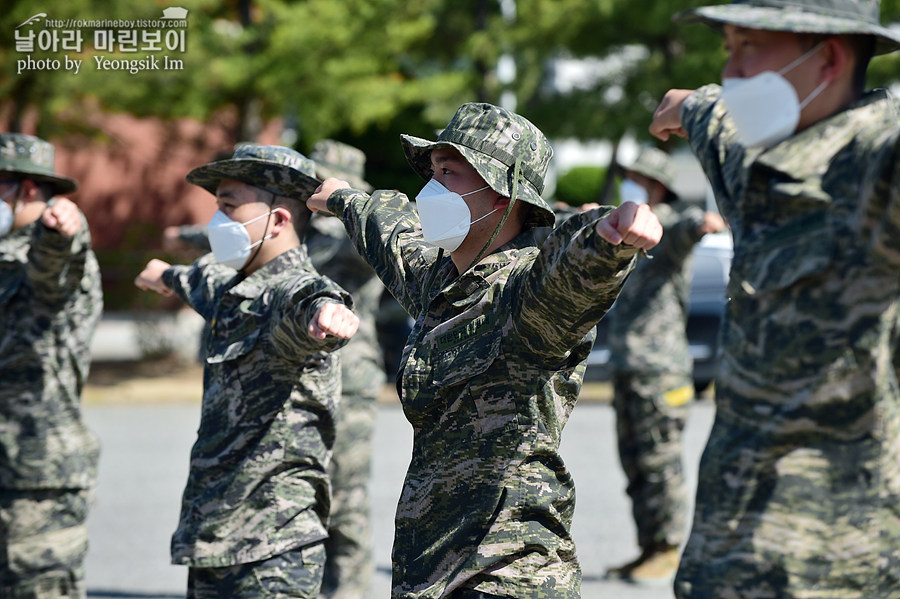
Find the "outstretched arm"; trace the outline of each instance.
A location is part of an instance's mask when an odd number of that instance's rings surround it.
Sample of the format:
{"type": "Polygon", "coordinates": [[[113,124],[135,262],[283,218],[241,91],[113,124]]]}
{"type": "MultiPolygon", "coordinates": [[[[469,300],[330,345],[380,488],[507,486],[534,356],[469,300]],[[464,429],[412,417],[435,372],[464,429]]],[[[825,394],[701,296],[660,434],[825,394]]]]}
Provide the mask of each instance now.
{"type": "Polygon", "coordinates": [[[672,89],[666,93],[655,112],[649,130],[651,134],[666,142],[672,134],[685,138],[689,137],[682,125],[681,116],[681,109],[686,98],[692,94],[695,90],[683,89],[672,89]]]}
{"type": "Polygon", "coordinates": [[[596,230],[597,234],[614,246],[625,244],[643,250],[650,250],[658,244],[662,236],[662,227],[658,219],[646,204],[640,205],[630,202],[624,202],[596,224],[596,230]]]}
{"type": "Polygon", "coordinates": [[[319,339],[325,339],[328,334],[343,339],[350,339],[356,332],[359,325],[359,318],[344,304],[333,302],[329,302],[322,305],[315,313],[308,327],[309,335],[319,339]]]}
{"type": "Polygon", "coordinates": [[[162,278],[163,272],[169,268],[170,264],[164,261],[157,259],[151,259],[140,274],[135,278],[134,282],[136,287],[145,291],[150,290],[167,296],[172,295],[172,291],[164,283],[162,278]]]}
{"type": "Polygon", "coordinates": [[[44,210],[41,217],[42,223],[47,227],[55,230],[65,237],[71,237],[81,229],[82,225],[82,219],[80,211],[76,205],[69,199],[62,197],[58,197],[55,202],[44,210]]]}
{"type": "Polygon", "coordinates": [[[321,212],[325,214],[331,214],[327,209],[327,200],[333,193],[339,189],[351,188],[348,182],[334,178],[327,178],[314,192],[307,201],[307,206],[313,213],[317,213],[321,212]]]}

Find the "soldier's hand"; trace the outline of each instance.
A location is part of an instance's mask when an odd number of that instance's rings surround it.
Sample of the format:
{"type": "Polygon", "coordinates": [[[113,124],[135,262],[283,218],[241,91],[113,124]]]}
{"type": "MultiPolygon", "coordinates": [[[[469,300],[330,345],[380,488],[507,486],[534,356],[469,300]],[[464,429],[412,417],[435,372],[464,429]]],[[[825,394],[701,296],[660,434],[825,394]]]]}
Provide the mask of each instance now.
{"type": "Polygon", "coordinates": [[[170,267],[170,263],[157,259],[151,259],[140,274],[136,277],[134,282],[137,287],[142,290],[151,290],[167,296],[171,295],[172,291],[165,285],[162,279],[163,272],[170,267]]]}
{"type": "Polygon", "coordinates": [[[726,224],[723,218],[718,213],[710,211],[704,212],[704,220],[700,227],[700,231],[704,234],[715,233],[725,230],[726,224]]]}
{"type": "Polygon", "coordinates": [[[656,137],[664,141],[668,140],[671,133],[687,139],[687,134],[681,123],[681,108],[686,98],[692,94],[694,90],[684,89],[671,89],[665,95],[654,113],[649,132],[656,137]]]}
{"type": "Polygon", "coordinates": [[[317,213],[321,212],[326,214],[330,214],[327,209],[327,199],[337,190],[351,187],[348,182],[334,178],[327,178],[317,188],[307,201],[307,206],[313,213],[317,213]]]}
{"type": "Polygon", "coordinates": [[[625,244],[644,250],[649,250],[658,244],[662,236],[662,227],[658,219],[647,204],[638,205],[632,202],[624,202],[596,224],[596,233],[613,245],[625,244]]]}
{"type": "Polygon", "coordinates": [[[43,211],[41,218],[42,223],[47,227],[55,230],[65,237],[71,237],[81,229],[82,223],[81,213],[75,204],[70,200],[64,197],[58,197],[54,203],[43,211]]]}
{"type": "Polygon", "coordinates": [[[323,340],[328,334],[344,339],[348,339],[356,333],[359,323],[359,318],[348,308],[343,303],[329,302],[324,304],[318,309],[309,325],[308,331],[311,336],[323,340]]]}

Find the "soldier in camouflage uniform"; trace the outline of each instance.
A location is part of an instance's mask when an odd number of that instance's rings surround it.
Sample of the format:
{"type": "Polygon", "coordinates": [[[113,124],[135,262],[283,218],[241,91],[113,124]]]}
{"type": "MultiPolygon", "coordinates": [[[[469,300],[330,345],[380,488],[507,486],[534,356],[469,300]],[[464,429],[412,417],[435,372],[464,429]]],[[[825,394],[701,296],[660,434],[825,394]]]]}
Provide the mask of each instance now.
{"type": "Polygon", "coordinates": [[[99,442],[82,420],[80,404],[82,389],[89,371],[91,341],[103,308],[99,268],[91,247],[91,236],[83,215],[71,200],[54,195],[76,190],[76,181],[54,174],[54,148],[49,142],[30,136],[5,132],[0,137],[0,324],[0,514],[0,596],[28,599],[82,598],[86,595],[83,564],[88,544],[86,519],[97,476],[99,442]]]}
{"type": "MultiPolygon", "coordinates": [[[[711,85],[695,90],[670,90],[655,114],[650,132],[664,139],[673,133],[687,136],[713,186],[722,213],[731,225],[735,247],[723,333],[724,352],[716,388],[717,414],[700,466],[694,525],[674,584],[678,598],[745,597],[816,597],[869,599],[895,597],[900,591],[900,401],[895,354],[900,325],[900,116],[897,103],[885,90],[863,91],[868,58],[900,48],[900,33],[879,26],[879,2],[872,0],[750,0],[688,11],[682,18],[703,21],[722,29],[729,54],[722,78],[746,78],[778,69],[793,92],[776,106],[764,106],[764,120],[745,119],[743,90],[711,85]],[[790,109],[799,120],[775,134],[765,122],[790,109]]],[[[770,72],[758,80],[769,87],[779,79],[770,72]]]]}
{"type": "Polygon", "coordinates": [[[621,197],[647,203],[662,223],[664,233],[662,242],[650,251],[651,260],[643,260],[638,263],[608,317],[611,360],[619,455],[627,480],[641,554],[636,560],[608,571],[607,576],[640,584],[655,585],[671,583],[678,564],[678,551],[686,532],[686,493],[682,461],[682,435],[687,414],[687,404],[693,397],[692,364],[686,332],[688,297],[693,247],[705,234],[725,229],[720,215],[692,206],[678,212],[671,204],[678,199],[673,190],[675,168],[667,153],[648,146],[642,149],[635,161],[625,169],[621,197]]]}
{"type": "Polygon", "coordinates": [[[501,598],[579,598],[581,576],[570,531],[575,487],[559,453],[560,436],[580,389],[595,325],[615,299],[639,251],[657,243],[662,230],[649,208],[633,204],[584,212],[551,232],[554,214],[540,196],[552,151],[544,135],[529,121],[494,105],[464,104],[434,142],[403,135],[403,145],[412,168],[429,182],[413,206],[402,192],[377,190],[372,196],[329,178],[307,203],[315,211],[324,210],[340,217],[359,252],[370,262],[393,295],[416,320],[404,353],[398,385],[404,412],[413,427],[413,451],[396,516],[393,555],[393,598],[501,598]],[[452,223],[439,209],[453,205],[452,223]]]}
{"type": "MultiPolygon", "coordinates": [[[[306,239],[312,263],[319,272],[337,282],[353,296],[355,314],[360,318],[358,331],[341,351],[341,405],[338,413],[336,438],[329,470],[332,487],[332,506],[325,549],[326,557],[322,596],[335,599],[358,599],[368,596],[374,569],[368,488],[371,466],[371,453],[377,395],[387,380],[376,332],[375,317],[384,288],[371,266],[357,253],[338,218],[315,214],[311,220],[306,239]]],[[[314,145],[311,155],[319,178],[337,177],[347,181],[356,189],[371,191],[371,186],[363,179],[365,155],[358,149],[333,140],[321,140],[314,145]]]]}
{"type": "Polygon", "coordinates": [[[189,566],[188,598],[317,597],[321,583],[329,503],[327,467],[335,434],[335,419],[340,390],[338,349],[355,330],[358,321],[349,309],[350,295],[313,269],[301,240],[310,215],[303,202],[318,183],[310,160],[287,148],[246,144],[237,147],[233,158],[197,167],[186,178],[216,195],[220,209],[208,228],[213,252],[189,266],[173,266],[153,259],[135,281],[139,288],[175,294],[212,324],[207,348],[201,421],[194,447],[179,523],[172,540],[172,562],[189,566]],[[240,264],[232,260],[215,227],[224,220],[226,230],[238,231],[240,264]]]}

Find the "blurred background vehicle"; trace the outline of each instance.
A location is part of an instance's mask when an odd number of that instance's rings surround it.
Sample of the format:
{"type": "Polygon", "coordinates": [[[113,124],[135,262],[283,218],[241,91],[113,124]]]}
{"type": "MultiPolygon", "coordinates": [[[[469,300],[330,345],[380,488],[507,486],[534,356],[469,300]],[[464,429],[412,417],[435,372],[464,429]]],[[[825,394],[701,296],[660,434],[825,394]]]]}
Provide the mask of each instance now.
{"type": "MultiPolygon", "coordinates": [[[[719,342],[719,329],[726,303],[726,289],[733,251],[731,233],[708,234],[695,246],[689,302],[689,312],[687,324],[687,333],[694,365],[694,383],[698,393],[706,389],[716,376],[720,351],[719,342]]],[[[586,381],[608,381],[610,352],[607,346],[607,323],[602,319],[598,325],[597,338],[588,359],[588,366],[585,376],[586,381]]]]}

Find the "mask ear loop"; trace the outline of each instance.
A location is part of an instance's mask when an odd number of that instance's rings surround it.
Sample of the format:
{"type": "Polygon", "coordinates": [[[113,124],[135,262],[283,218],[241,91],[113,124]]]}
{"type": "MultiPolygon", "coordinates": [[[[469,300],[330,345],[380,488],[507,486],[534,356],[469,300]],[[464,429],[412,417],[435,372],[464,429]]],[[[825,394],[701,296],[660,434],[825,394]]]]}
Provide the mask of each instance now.
{"type": "Polygon", "coordinates": [[[488,249],[494,241],[503,227],[517,199],[520,171],[521,159],[516,159],[514,164],[513,175],[512,190],[510,200],[502,216],[500,221],[489,239],[479,252],[475,259],[469,265],[466,270],[477,264],[486,253],[488,249]]]}

